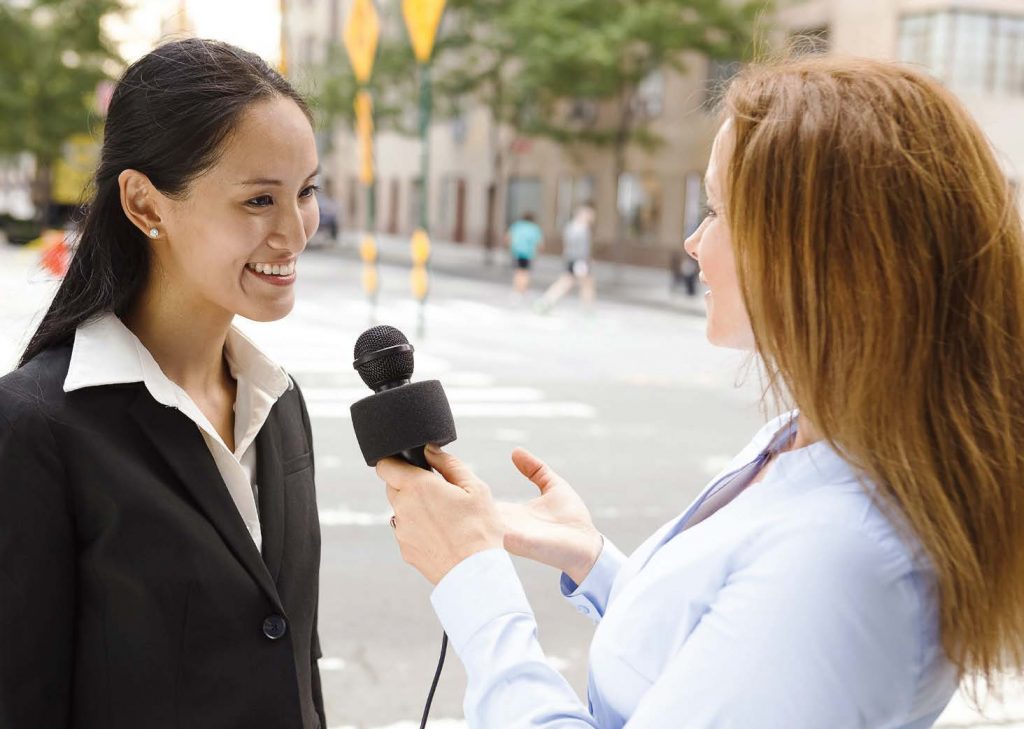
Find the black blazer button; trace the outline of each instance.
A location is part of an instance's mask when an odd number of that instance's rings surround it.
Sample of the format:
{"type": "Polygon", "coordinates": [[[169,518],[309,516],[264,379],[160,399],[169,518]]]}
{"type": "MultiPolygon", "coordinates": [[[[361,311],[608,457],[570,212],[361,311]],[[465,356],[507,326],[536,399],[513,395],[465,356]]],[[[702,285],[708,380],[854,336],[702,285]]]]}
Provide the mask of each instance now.
{"type": "Polygon", "coordinates": [[[264,635],[271,640],[275,640],[284,636],[287,628],[287,624],[284,617],[276,614],[268,617],[264,620],[262,626],[264,635]]]}

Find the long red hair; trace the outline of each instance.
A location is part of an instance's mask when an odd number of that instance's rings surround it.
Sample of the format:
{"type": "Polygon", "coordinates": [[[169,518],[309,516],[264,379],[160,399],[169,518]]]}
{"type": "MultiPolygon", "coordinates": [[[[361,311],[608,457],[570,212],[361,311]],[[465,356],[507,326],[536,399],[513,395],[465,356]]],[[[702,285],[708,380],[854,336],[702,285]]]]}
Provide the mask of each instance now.
{"type": "Polygon", "coordinates": [[[941,632],[947,655],[963,671],[990,678],[999,668],[1024,664],[1024,263],[1022,218],[988,141],[960,102],[937,82],[919,71],[892,63],[819,57],[748,69],[731,84],[724,100],[724,113],[734,121],[735,145],[726,180],[726,203],[741,282],[757,346],[774,389],[785,391],[820,434],[876,484],[882,501],[916,537],[934,564],[941,603],[941,632]]]}

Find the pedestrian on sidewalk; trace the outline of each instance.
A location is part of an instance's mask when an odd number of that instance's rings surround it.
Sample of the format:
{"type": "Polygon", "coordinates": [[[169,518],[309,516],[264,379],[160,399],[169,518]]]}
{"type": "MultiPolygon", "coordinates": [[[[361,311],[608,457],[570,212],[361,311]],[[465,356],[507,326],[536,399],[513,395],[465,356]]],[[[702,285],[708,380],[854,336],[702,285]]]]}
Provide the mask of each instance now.
{"type": "Polygon", "coordinates": [[[0,378],[0,626],[0,728],[124,729],[325,728],[317,629],[320,547],[310,421],[299,386],[232,324],[236,315],[258,321],[282,320],[294,306],[295,263],[317,228],[317,152],[310,108],[285,79],[256,55],[224,43],[189,38],[160,46],[127,68],[112,95],[90,201],[70,266],[16,370],[0,378]]]}
{"type": "Polygon", "coordinates": [[[578,283],[580,287],[581,300],[587,309],[591,311],[596,295],[596,288],[592,270],[592,245],[595,210],[588,202],[578,208],[573,217],[563,229],[563,257],[565,269],[558,279],[551,285],[538,302],[536,308],[539,313],[546,313],[578,283]]]}
{"type": "Polygon", "coordinates": [[[530,270],[537,253],[543,246],[543,233],[532,212],[525,212],[520,219],[511,225],[506,234],[506,240],[516,267],[513,283],[515,293],[521,301],[529,286],[530,276],[530,270]]]}
{"type": "MultiPolygon", "coordinates": [[[[528,726],[537,729],[926,729],[936,722],[963,678],[982,686],[1024,666],[1024,221],[992,147],[963,103],[927,73],[910,67],[871,60],[805,56],[777,66],[748,66],[729,86],[706,174],[709,213],[685,245],[707,283],[708,341],[757,356],[766,376],[765,409],[793,408],[768,422],[694,500],[627,556],[600,533],[578,492],[541,460],[519,448],[511,453],[515,466],[534,485],[532,501],[516,504],[496,503],[487,484],[452,454],[428,448],[429,472],[392,459],[380,462],[401,555],[435,585],[430,600],[466,671],[465,716],[473,729],[528,726]],[[534,614],[508,552],[560,569],[562,593],[579,612],[599,622],[589,650],[587,702],[582,700],[544,654],[534,614]]],[[[666,454],[665,488],[680,480],[671,454],[666,454]]]]}

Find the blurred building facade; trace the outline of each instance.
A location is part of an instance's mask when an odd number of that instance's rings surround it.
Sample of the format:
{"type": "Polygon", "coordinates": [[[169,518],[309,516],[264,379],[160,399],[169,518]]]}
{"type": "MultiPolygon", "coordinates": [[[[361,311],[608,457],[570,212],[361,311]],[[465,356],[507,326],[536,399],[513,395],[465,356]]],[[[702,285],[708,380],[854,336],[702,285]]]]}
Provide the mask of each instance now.
{"type": "Polygon", "coordinates": [[[983,128],[995,148],[1006,174],[1018,192],[1018,199],[1024,201],[1021,191],[1024,173],[1024,0],[787,0],[779,13],[780,25],[792,34],[812,34],[820,37],[828,52],[900,60],[925,68],[961,98],[983,128]]]}
{"type": "MultiPolygon", "coordinates": [[[[508,129],[494,129],[487,109],[469,103],[457,118],[437,119],[430,132],[431,169],[428,206],[432,237],[477,246],[500,245],[504,228],[521,213],[534,212],[554,250],[560,246],[560,231],[576,204],[590,200],[597,210],[595,246],[599,258],[664,267],[704,214],[703,174],[718,121],[713,110],[715,95],[737,65],[693,55],[687,58],[687,72],[657,71],[643,85],[636,109],[664,143],[652,152],[635,145],[627,150],[624,175],[615,180],[612,149],[559,145],[547,139],[516,138],[508,129]],[[499,149],[504,156],[504,173],[495,180],[494,157],[499,149]],[[623,216],[622,237],[616,211],[623,216]]],[[[1024,135],[1018,130],[1024,117],[1024,0],[778,0],[776,21],[780,35],[807,36],[803,52],[838,53],[911,61],[929,69],[967,102],[994,144],[1009,178],[1018,182],[1024,175],[1024,135]]],[[[376,136],[376,230],[406,236],[417,226],[420,193],[418,140],[383,130],[376,136]]],[[[285,5],[283,43],[289,75],[302,84],[311,68],[326,59],[328,44],[339,37],[352,0],[291,0],[285,5]]],[[[339,128],[330,133],[331,153],[322,160],[327,191],[339,201],[343,226],[352,231],[366,227],[367,199],[357,179],[357,150],[350,129],[339,128]]],[[[598,122],[602,109],[582,102],[565,108],[566,120],[581,127],[598,122]]],[[[399,0],[377,0],[385,32],[402,33],[399,0]]],[[[410,115],[415,115],[415,100],[410,101],[410,115]]]]}

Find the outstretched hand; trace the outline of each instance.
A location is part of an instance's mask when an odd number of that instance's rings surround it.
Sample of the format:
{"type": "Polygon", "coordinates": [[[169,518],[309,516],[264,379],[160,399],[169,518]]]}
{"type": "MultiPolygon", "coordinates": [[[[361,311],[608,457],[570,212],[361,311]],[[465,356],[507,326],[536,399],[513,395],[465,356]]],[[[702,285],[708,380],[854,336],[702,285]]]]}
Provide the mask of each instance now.
{"type": "Polygon", "coordinates": [[[525,504],[498,502],[497,508],[504,522],[504,546],[510,553],[544,563],[564,572],[579,585],[593,567],[602,549],[603,539],[595,527],[588,509],[573,488],[542,461],[525,449],[517,447],[511,455],[516,468],[539,489],[540,495],[525,504]]]}

